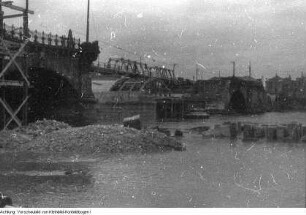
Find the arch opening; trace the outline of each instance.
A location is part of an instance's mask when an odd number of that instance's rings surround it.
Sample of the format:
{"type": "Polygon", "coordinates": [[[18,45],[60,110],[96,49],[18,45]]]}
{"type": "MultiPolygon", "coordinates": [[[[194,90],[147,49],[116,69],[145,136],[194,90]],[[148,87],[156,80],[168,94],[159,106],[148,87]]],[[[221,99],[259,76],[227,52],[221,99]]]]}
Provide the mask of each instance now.
{"type": "Polygon", "coordinates": [[[233,92],[230,101],[229,106],[229,110],[232,111],[239,113],[243,113],[247,111],[246,104],[246,102],[244,96],[240,90],[235,90],[237,91],[233,92]]]}
{"type": "MultiPolygon", "coordinates": [[[[30,97],[28,101],[28,122],[33,122],[37,120],[48,119],[53,119],[66,122],[73,125],[78,125],[78,120],[82,115],[83,107],[80,102],[78,93],[67,79],[67,78],[56,72],[42,68],[30,68],[28,71],[28,76],[31,86],[29,89],[29,93],[30,97]]],[[[17,109],[23,100],[24,93],[24,89],[20,88],[13,88],[5,91],[5,100],[11,105],[12,109],[17,109]]],[[[18,80],[23,81],[18,71],[11,71],[5,78],[9,80],[18,80]]],[[[20,113],[18,117],[22,118],[22,113],[20,113]]]]}

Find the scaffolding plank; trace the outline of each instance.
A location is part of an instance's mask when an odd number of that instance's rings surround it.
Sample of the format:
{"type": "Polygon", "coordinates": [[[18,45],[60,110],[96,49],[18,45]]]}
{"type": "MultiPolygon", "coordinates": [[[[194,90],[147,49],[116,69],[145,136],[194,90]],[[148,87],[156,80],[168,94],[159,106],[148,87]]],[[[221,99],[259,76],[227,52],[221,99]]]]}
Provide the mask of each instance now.
{"type": "MultiPolygon", "coordinates": [[[[7,51],[5,50],[0,47],[0,55],[3,56],[7,56],[7,51]]],[[[21,56],[27,53],[24,51],[23,51],[18,55],[22,55],[21,56]]],[[[12,54],[15,55],[16,51],[11,51],[12,54]]],[[[8,59],[10,59],[9,56],[8,59]]]]}
{"type": "Polygon", "coordinates": [[[24,86],[24,82],[20,81],[10,80],[0,80],[0,87],[5,86],[19,87],[23,87],[24,86]]]}
{"type": "Polygon", "coordinates": [[[6,44],[6,46],[10,49],[15,49],[17,50],[21,47],[22,43],[23,42],[18,42],[10,40],[4,39],[1,40],[6,44]]]}
{"type": "Polygon", "coordinates": [[[28,12],[30,14],[34,14],[34,11],[30,10],[26,10],[26,9],[15,5],[9,4],[5,2],[1,2],[3,3],[0,3],[1,6],[9,8],[15,10],[20,11],[26,13],[24,12],[28,12]]]}
{"type": "Polygon", "coordinates": [[[3,19],[13,18],[22,17],[25,15],[23,14],[11,14],[13,15],[9,15],[3,16],[3,19]]]}

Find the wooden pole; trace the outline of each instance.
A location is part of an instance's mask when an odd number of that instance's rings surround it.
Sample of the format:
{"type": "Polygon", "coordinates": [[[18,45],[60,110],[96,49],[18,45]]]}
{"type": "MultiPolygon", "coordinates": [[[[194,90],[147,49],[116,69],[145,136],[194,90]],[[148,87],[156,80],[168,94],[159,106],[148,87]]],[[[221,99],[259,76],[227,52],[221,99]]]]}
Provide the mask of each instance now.
{"type": "Polygon", "coordinates": [[[28,14],[29,4],[29,0],[26,0],[26,8],[24,12],[23,13],[23,24],[24,32],[24,36],[28,37],[29,36],[28,21],[28,14]]]}
{"type": "Polygon", "coordinates": [[[196,68],[195,81],[199,80],[198,79],[198,69],[199,71],[198,66],[196,63],[196,68]]]}
{"type": "Polygon", "coordinates": [[[90,5],[90,0],[88,0],[87,16],[87,21],[86,36],[86,42],[89,42],[89,19],[90,5]]]}
{"type": "MultiPolygon", "coordinates": [[[[23,125],[27,125],[28,123],[28,101],[24,104],[23,111],[23,125]]],[[[24,75],[28,78],[28,59],[25,55],[24,57],[24,63],[25,67],[24,71],[24,75]]],[[[24,91],[23,100],[26,100],[28,97],[28,92],[29,86],[25,81],[24,87],[24,91]]]]}
{"type": "MultiPolygon", "coordinates": [[[[2,37],[3,35],[3,18],[4,12],[2,10],[2,5],[0,4],[0,36],[2,37]]],[[[0,2],[1,4],[2,2],[2,0],[0,0],[0,2]]]]}
{"type": "MultiPolygon", "coordinates": [[[[4,107],[2,106],[1,105],[1,109],[2,119],[3,121],[1,125],[0,130],[1,130],[5,127],[6,123],[6,111],[4,107]]],[[[2,87],[1,97],[4,101],[5,100],[5,96],[6,92],[5,91],[5,87],[2,87]]],[[[3,80],[5,79],[3,78],[2,78],[3,80]]]]}
{"type": "Polygon", "coordinates": [[[249,67],[248,65],[249,69],[249,77],[251,77],[252,76],[251,71],[251,61],[249,61],[249,67]]]}
{"type": "MultiPolygon", "coordinates": [[[[5,108],[1,105],[1,110],[2,124],[0,125],[0,129],[1,131],[4,127],[5,129],[6,121],[6,112],[5,108]]],[[[6,94],[6,90],[4,89],[6,89],[4,86],[0,88],[1,90],[1,98],[5,101],[6,94]]],[[[0,68],[2,72],[4,61],[3,56],[1,56],[0,61],[0,65],[1,63],[0,68]]],[[[3,81],[4,81],[4,76],[0,79],[3,81]]]]}
{"type": "Polygon", "coordinates": [[[235,61],[232,61],[233,67],[233,77],[235,77],[235,61]]]}
{"type": "MultiPolygon", "coordinates": [[[[0,126],[0,130],[4,128],[6,123],[6,111],[4,107],[2,105],[1,108],[1,117],[3,122],[2,123],[0,126]]],[[[0,36],[3,37],[4,34],[3,29],[3,18],[4,12],[2,10],[2,5],[0,4],[0,36]]],[[[5,99],[5,87],[2,87],[1,90],[1,97],[4,101],[5,99]]],[[[3,69],[3,62],[4,64],[3,56],[1,56],[0,61],[0,65],[1,63],[0,68],[2,72],[3,69]]],[[[0,79],[4,80],[4,76],[0,79]]],[[[1,4],[2,2],[2,0],[0,0],[0,2],[1,4]]]]}

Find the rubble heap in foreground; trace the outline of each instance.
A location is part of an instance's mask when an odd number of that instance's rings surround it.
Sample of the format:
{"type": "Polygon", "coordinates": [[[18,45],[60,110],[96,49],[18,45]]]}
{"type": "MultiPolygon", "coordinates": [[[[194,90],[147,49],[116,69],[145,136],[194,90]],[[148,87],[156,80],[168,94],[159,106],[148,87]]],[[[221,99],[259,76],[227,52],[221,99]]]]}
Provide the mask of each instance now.
{"type": "Polygon", "coordinates": [[[138,130],[131,128],[124,127],[121,125],[91,125],[83,127],[70,127],[69,125],[50,120],[45,120],[44,123],[40,121],[23,128],[10,131],[4,131],[0,132],[0,148],[7,150],[46,152],[70,152],[83,154],[108,153],[141,152],[148,152],[161,151],[170,149],[179,150],[185,150],[185,145],[168,136],[155,130],[138,130]]]}

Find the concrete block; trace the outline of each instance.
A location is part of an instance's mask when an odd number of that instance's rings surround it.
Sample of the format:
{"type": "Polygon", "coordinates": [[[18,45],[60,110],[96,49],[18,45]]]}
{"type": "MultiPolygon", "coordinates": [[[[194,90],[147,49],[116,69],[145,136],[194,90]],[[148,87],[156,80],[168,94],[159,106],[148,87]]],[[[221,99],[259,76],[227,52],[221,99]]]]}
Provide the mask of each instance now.
{"type": "Polygon", "coordinates": [[[238,130],[237,125],[236,123],[231,123],[230,126],[230,137],[232,138],[236,138],[238,134],[238,130]]]}
{"type": "Polygon", "coordinates": [[[268,125],[264,125],[266,124],[260,126],[263,128],[264,136],[266,139],[268,135],[268,125]]]}
{"type": "Polygon", "coordinates": [[[306,136],[306,126],[302,126],[302,136],[306,136]]]}
{"type": "Polygon", "coordinates": [[[223,126],[219,128],[220,130],[220,135],[223,137],[230,137],[231,133],[230,132],[230,126],[223,126]]]}
{"type": "Polygon", "coordinates": [[[270,126],[266,129],[268,129],[267,132],[267,139],[268,141],[272,141],[276,140],[276,136],[277,138],[276,134],[277,128],[276,126],[270,126]]]}
{"type": "Polygon", "coordinates": [[[292,130],[298,126],[298,123],[296,122],[292,122],[287,125],[290,130],[292,130]]]}
{"type": "Polygon", "coordinates": [[[285,138],[285,134],[286,128],[285,126],[277,126],[276,131],[276,139],[279,140],[283,140],[285,138]]]}
{"type": "Polygon", "coordinates": [[[254,137],[257,138],[264,138],[265,136],[264,128],[260,126],[255,126],[254,129],[254,137]]]}
{"type": "Polygon", "coordinates": [[[239,122],[238,121],[237,126],[238,133],[241,133],[242,131],[242,124],[243,123],[239,122]]]}
{"type": "Polygon", "coordinates": [[[157,127],[157,131],[165,134],[168,136],[171,136],[171,131],[169,129],[165,128],[161,128],[157,127]]]}
{"type": "Polygon", "coordinates": [[[296,142],[298,142],[301,138],[299,127],[295,127],[293,130],[292,135],[293,133],[292,138],[292,140],[296,142]]]}
{"type": "Polygon", "coordinates": [[[302,123],[301,125],[300,123],[298,127],[299,139],[303,136],[303,134],[302,123]]]}
{"type": "Polygon", "coordinates": [[[243,128],[243,139],[244,141],[257,140],[260,138],[256,137],[255,133],[256,127],[256,125],[249,124],[245,124],[243,128]]]}
{"type": "Polygon", "coordinates": [[[284,137],[287,138],[291,136],[292,131],[293,130],[289,129],[288,125],[284,125],[283,128],[284,126],[284,137]]]}
{"type": "Polygon", "coordinates": [[[176,129],[174,135],[175,136],[177,136],[178,138],[178,136],[182,137],[183,136],[183,132],[180,130],[176,129]]]}
{"type": "Polygon", "coordinates": [[[254,125],[246,125],[244,131],[246,131],[246,132],[250,138],[254,138],[255,136],[254,129],[254,125]]]}
{"type": "Polygon", "coordinates": [[[204,132],[202,134],[203,138],[219,138],[230,137],[230,126],[217,126],[217,127],[216,129],[216,125],[215,128],[204,132]]]}

